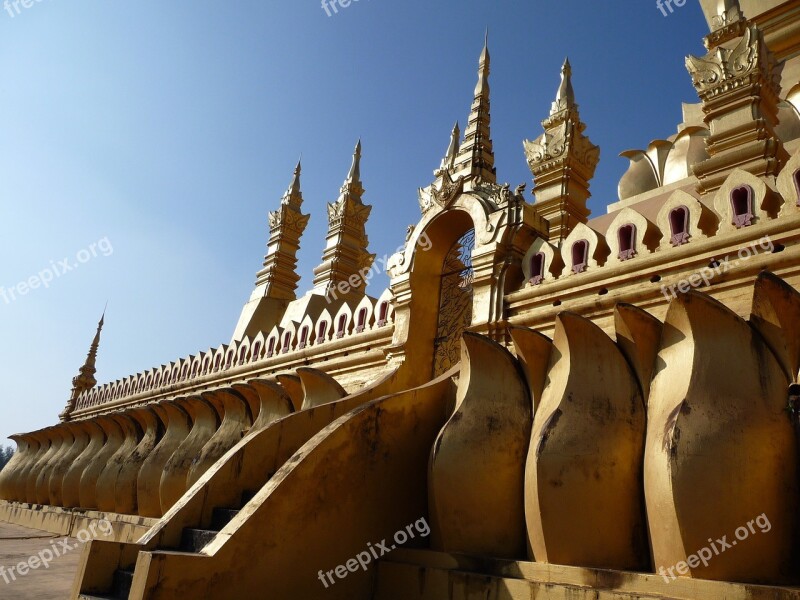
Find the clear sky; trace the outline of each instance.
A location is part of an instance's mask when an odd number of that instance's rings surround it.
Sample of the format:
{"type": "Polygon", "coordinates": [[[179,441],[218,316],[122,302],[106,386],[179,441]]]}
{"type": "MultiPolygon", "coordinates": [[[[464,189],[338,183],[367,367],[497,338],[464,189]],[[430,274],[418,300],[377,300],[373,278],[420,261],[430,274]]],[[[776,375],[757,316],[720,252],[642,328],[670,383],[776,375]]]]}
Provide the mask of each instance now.
{"type": "MultiPolygon", "coordinates": [[[[318,0],[286,0],[89,2],[85,0],[35,0],[28,8],[0,10],[0,283],[6,290],[48,268],[59,270],[52,282],[0,303],[0,437],[54,424],[68,397],[72,379],[83,362],[104,304],[109,303],[96,374],[101,384],[229,341],[263,258],[268,231],[266,213],[276,207],[302,152],[304,209],[312,215],[300,252],[301,293],[310,287],[312,268],[319,263],[327,224],[325,203],[335,200],[359,135],[363,141],[362,179],[373,211],[367,226],[371,251],[384,256],[402,243],[407,225],[420,219],[416,188],[427,185],[447,146],[453,121],[468,117],[485,27],[490,29],[492,130],[499,181],[532,184],[520,142],[538,136],[559,82],[559,68],[569,55],[576,94],[590,139],[601,147],[601,160],[592,188],[591,209],[598,215],[616,198],[616,185],[628,163],[618,153],[673,134],[681,120],[681,102],[698,102],[683,63],[685,53],[701,54],[706,25],[695,0],[665,18],[652,0],[356,0],[329,17],[318,0]],[[80,267],[63,273],[62,259],[80,267]]],[[[369,292],[376,297],[388,282],[375,278],[369,292]]]]}

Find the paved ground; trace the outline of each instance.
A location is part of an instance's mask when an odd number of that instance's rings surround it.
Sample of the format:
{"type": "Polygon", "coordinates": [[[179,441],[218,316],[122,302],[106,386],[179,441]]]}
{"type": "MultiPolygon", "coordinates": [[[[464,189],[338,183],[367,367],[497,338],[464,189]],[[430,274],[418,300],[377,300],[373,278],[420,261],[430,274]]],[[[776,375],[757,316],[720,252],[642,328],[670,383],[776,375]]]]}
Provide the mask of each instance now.
{"type": "Polygon", "coordinates": [[[0,600],[64,600],[68,598],[82,548],[81,544],[74,539],[61,537],[45,532],[0,522],[0,600]],[[19,563],[29,561],[33,557],[38,557],[30,562],[37,569],[31,569],[24,575],[19,574],[19,563]],[[57,553],[61,556],[52,560],[47,568],[41,565],[41,558],[46,559],[57,553]],[[67,545],[71,548],[67,552],[67,545]]]}

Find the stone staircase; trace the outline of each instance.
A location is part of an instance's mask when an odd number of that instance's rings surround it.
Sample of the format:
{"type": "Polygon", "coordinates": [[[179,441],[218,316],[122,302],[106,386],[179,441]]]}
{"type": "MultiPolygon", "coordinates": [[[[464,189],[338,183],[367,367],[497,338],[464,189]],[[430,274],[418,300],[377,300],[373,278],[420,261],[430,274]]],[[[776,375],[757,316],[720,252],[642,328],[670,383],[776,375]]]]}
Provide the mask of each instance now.
{"type": "MultiPolygon", "coordinates": [[[[420,387],[390,393],[403,383],[392,376],[341,400],[314,406],[284,418],[238,443],[213,465],[149,532],[132,544],[93,540],[81,564],[72,599],[102,600],[245,597],[268,581],[284,587],[269,591],[275,597],[312,597],[320,592],[319,565],[336,565],[359,551],[366,540],[385,538],[426,514],[425,474],[431,448],[455,400],[454,370],[420,387]],[[386,501],[385,497],[404,498],[397,506],[386,501]],[[342,529],[342,521],[352,524],[342,529]]],[[[368,597],[372,575],[364,572],[354,575],[336,590],[351,597],[368,597]]]]}
{"type": "MultiPolygon", "coordinates": [[[[206,545],[210,543],[220,531],[238,515],[240,511],[256,494],[252,491],[244,491],[241,496],[240,508],[215,507],[212,511],[212,519],[208,529],[185,527],[182,532],[180,543],[177,549],[169,548],[159,548],[155,550],[168,550],[173,553],[175,552],[195,555],[200,553],[206,545]]],[[[112,588],[105,594],[101,595],[95,594],[83,594],[79,595],[79,600],[127,600],[133,583],[134,569],[130,568],[119,568],[114,572],[112,588]]]]}

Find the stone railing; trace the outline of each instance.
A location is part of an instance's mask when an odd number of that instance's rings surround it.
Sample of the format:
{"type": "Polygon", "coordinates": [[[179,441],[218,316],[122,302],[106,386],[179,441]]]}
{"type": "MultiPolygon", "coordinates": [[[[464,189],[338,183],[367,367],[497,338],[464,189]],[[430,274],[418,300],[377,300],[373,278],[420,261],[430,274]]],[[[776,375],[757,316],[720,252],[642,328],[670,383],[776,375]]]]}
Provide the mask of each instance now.
{"type": "Polygon", "coordinates": [[[383,321],[371,319],[365,326],[360,326],[352,318],[343,329],[329,328],[321,338],[310,330],[303,332],[301,327],[274,328],[270,333],[261,332],[251,340],[248,336],[240,341],[222,345],[137,374],[92,388],[79,396],[71,412],[81,411],[121,400],[133,396],[148,393],[154,393],[171,387],[188,383],[195,379],[216,373],[223,373],[245,365],[253,364],[285,355],[289,360],[291,354],[306,352],[338,340],[347,339],[380,329],[393,327],[394,314],[388,310],[383,321]]]}

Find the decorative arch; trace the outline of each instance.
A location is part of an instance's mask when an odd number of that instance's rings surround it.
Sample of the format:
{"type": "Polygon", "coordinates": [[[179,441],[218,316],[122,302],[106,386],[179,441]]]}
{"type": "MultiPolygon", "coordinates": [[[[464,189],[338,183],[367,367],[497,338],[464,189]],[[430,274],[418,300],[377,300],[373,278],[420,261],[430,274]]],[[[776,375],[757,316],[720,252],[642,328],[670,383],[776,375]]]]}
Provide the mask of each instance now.
{"type": "Polygon", "coordinates": [[[353,316],[352,310],[348,304],[344,302],[335,315],[332,324],[332,339],[340,339],[348,336],[352,330],[353,316]]]}
{"type": "Polygon", "coordinates": [[[524,256],[522,262],[522,266],[525,286],[535,285],[532,280],[537,276],[532,271],[532,266],[534,262],[534,257],[540,254],[543,255],[543,271],[541,281],[537,282],[536,284],[545,282],[554,280],[561,276],[564,269],[564,263],[560,253],[556,247],[549,243],[546,239],[539,237],[530,246],[524,256]]]}
{"type": "Polygon", "coordinates": [[[192,357],[191,356],[180,360],[180,370],[178,376],[178,381],[184,381],[188,378],[190,365],[192,357]]]}
{"type": "Polygon", "coordinates": [[[333,318],[328,309],[324,308],[320,314],[315,323],[314,344],[318,345],[330,340],[332,335],[332,328],[333,318]]]}
{"type": "Polygon", "coordinates": [[[306,314],[301,321],[298,330],[298,338],[297,349],[301,350],[312,344],[316,334],[315,333],[314,322],[310,315],[306,314]]]}
{"type": "Polygon", "coordinates": [[[205,353],[202,364],[201,375],[205,375],[211,372],[213,365],[213,351],[214,350],[210,349],[205,353]]]}
{"type": "Polygon", "coordinates": [[[266,352],[265,357],[270,358],[279,353],[283,329],[277,325],[275,325],[270,332],[267,338],[266,352]]]}
{"type": "Polygon", "coordinates": [[[245,336],[239,343],[237,355],[235,361],[235,365],[240,366],[245,364],[249,361],[250,357],[251,341],[249,336],[245,334],[245,336]]]}
{"type": "Polygon", "coordinates": [[[669,249],[681,244],[673,243],[673,229],[670,215],[677,209],[684,207],[688,212],[688,222],[686,226],[687,236],[681,243],[690,243],[695,240],[705,239],[715,234],[718,222],[718,216],[695,197],[682,190],[677,190],[671,194],[659,211],[656,220],[656,224],[662,235],[660,246],[662,250],[669,249]]]}
{"type": "Polygon", "coordinates": [[[235,340],[228,346],[223,363],[223,370],[227,370],[231,368],[235,365],[238,348],[238,344],[235,340]]]}
{"type": "Polygon", "coordinates": [[[212,363],[212,371],[217,372],[225,368],[225,358],[227,351],[228,345],[224,344],[216,349],[213,354],[212,363]]]}
{"type": "MultiPolygon", "coordinates": [[[[433,353],[439,327],[439,315],[429,308],[433,298],[440,298],[444,262],[456,242],[469,230],[475,231],[475,245],[472,254],[473,279],[472,286],[473,297],[470,330],[487,334],[493,339],[504,340],[507,334],[505,325],[506,307],[503,301],[504,294],[521,287],[524,280],[523,257],[536,238],[546,236],[546,224],[522,195],[523,185],[512,191],[509,186],[482,181],[475,176],[458,181],[452,198],[443,203],[423,203],[423,215],[418,224],[411,229],[404,249],[390,258],[388,263],[395,320],[393,343],[388,358],[404,357],[409,385],[421,383],[432,375],[433,353]]],[[[436,198],[443,193],[437,188],[436,198]]],[[[429,192],[422,190],[421,197],[429,192]]]]}
{"type": "Polygon", "coordinates": [[[279,352],[282,354],[286,354],[291,352],[296,348],[297,332],[297,323],[293,321],[289,321],[285,325],[281,334],[279,352]]]}
{"type": "Polygon", "coordinates": [[[619,211],[609,226],[606,237],[609,248],[608,264],[616,264],[634,257],[650,254],[653,250],[657,248],[662,234],[654,224],[632,208],[626,207],[619,211]],[[631,240],[625,239],[629,236],[631,240]]]}
{"type": "Polygon", "coordinates": [[[263,331],[260,331],[255,337],[253,341],[252,351],[251,356],[251,362],[257,362],[263,358],[266,344],[265,335],[263,331]]]}
{"type": "Polygon", "coordinates": [[[355,333],[359,333],[370,330],[374,321],[373,317],[374,309],[373,300],[368,296],[364,296],[358,303],[355,308],[354,315],[354,329],[355,333]]]}
{"type": "Polygon", "coordinates": [[[569,276],[573,276],[588,270],[603,266],[609,254],[609,249],[604,237],[599,233],[584,223],[579,223],[570,233],[564,241],[560,249],[561,253],[561,257],[566,267],[564,272],[569,276]],[[586,261],[584,269],[576,270],[573,264],[573,252],[575,244],[584,240],[588,245],[588,249],[586,255],[586,261]]]}
{"type": "Polygon", "coordinates": [[[393,297],[390,288],[387,288],[377,299],[375,311],[375,327],[382,327],[393,321],[393,297]]]}
{"type": "Polygon", "coordinates": [[[205,353],[202,352],[192,358],[190,374],[190,378],[194,378],[198,377],[201,373],[202,363],[205,353]]]}
{"type": "Polygon", "coordinates": [[[753,215],[746,221],[752,226],[776,216],[780,208],[777,196],[767,186],[763,180],[741,169],[736,169],[728,177],[724,183],[714,196],[714,207],[716,212],[720,217],[719,233],[722,233],[738,229],[736,216],[732,204],[735,190],[750,189],[752,194],[750,207],[753,215]]]}

